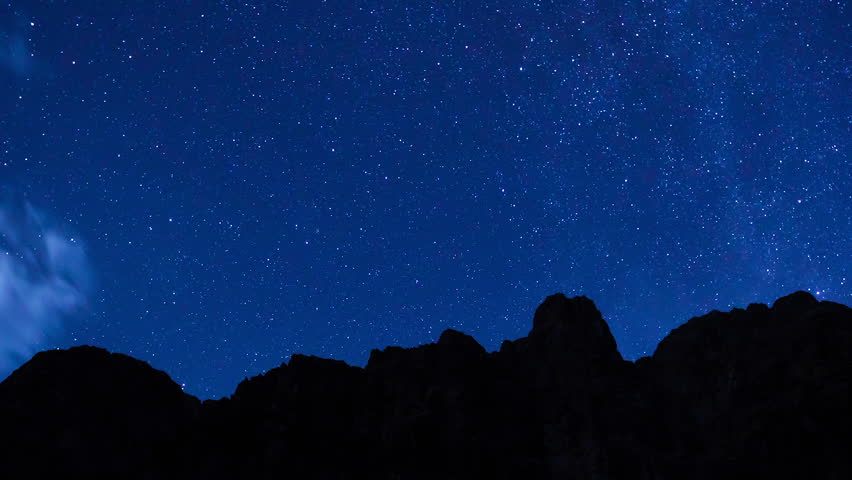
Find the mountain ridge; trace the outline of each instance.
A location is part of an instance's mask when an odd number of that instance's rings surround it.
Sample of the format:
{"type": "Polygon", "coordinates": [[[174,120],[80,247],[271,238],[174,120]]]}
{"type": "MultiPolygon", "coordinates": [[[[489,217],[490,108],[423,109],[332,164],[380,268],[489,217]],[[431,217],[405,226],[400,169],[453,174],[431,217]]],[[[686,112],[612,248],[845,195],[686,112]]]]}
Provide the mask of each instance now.
{"type": "Polygon", "coordinates": [[[471,335],[446,329],[435,342],[415,347],[374,349],[365,367],[351,366],[342,361],[295,354],[290,361],[239,383],[232,396],[202,402],[186,393],[163,372],[131,357],[88,346],[39,353],[0,384],[0,418],[5,426],[0,442],[0,462],[12,473],[45,476],[71,472],[92,477],[155,478],[277,478],[288,474],[301,478],[701,478],[805,475],[844,479],[851,471],[846,451],[852,451],[849,399],[852,340],[852,310],[841,304],[818,300],[801,291],[777,299],[771,307],[761,304],[694,317],[662,338],[653,355],[632,361],[623,360],[607,324],[591,300],[585,297],[548,296],[535,312],[529,336],[503,342],[499,351],[487,352],[471,335]]]}

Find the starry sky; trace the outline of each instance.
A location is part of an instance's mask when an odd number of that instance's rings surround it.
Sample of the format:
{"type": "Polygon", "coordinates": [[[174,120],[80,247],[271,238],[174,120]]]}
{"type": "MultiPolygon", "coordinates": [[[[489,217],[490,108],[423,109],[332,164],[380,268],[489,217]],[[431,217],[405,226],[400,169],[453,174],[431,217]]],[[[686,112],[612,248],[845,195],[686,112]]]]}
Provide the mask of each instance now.
{"type": "Polygon", "coordinates": [[[829,300],[852,304],[852,170],[850,159],[850,15],[845,1],[445,1],[145,1],[87,2],[6,0],[0,4],[0,252],[1,378],[39,350],[87,343],[132,355],[168,372],[189,393],[205,398],[229,395],[239,381],[279,365],[294,353],[314,354],[364,366],[371,348],[429,343],[448,327],[470,333],[489,350],[529,332],[535,307],[552,292],[592,297],[607,320],[626,359],[650,355],[661,337],[694,315],[773,299],[801,288],[829,300]]]}

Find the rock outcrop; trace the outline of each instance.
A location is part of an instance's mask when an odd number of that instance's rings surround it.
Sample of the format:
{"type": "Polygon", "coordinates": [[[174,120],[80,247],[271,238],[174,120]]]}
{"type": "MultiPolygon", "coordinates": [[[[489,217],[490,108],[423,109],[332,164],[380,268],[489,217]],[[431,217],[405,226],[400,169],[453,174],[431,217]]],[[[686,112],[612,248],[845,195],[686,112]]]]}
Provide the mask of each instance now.
{"type": "Polygon", "coordinates": [[[112,353],[99,348],[84,346],[62,351],[45,351],[39,353],[0,384],[0,478],[122,478],[132,471],[135,478],[154,478],[182,460],[180,448],[196,419],[199,401],[185,393],[164,372],[156,370],[146,363],[125,355],[112,353]]]}
{"type": "Polygon", "coordinates": [[[342,362],[300,355],[262,375],[242,382],[230,398],[200,403],[185,393],[164,374],[135,359],[88,346],[40,353],[0,384],[0,470],[6,478],[84,477],[99,478],[283,478],[361,479],[580,478],[591,479],[852,478],[852,411],[849,392],[852,369],[852,310],[842,305],[818,301],[806,292],[796,292],[768,306],[755,304],[726,313],[714,311],[678,327],[660,343],[654,355],[632,362],[623,360],[605,321],[590,299],[550,295],[536,311],[528,337],[504,342],[499,351],[488,353],[470,335],[447,329],[435,343],[408,349],[393,347],[373,351],[365,368],[353,367],[342,362]]]}

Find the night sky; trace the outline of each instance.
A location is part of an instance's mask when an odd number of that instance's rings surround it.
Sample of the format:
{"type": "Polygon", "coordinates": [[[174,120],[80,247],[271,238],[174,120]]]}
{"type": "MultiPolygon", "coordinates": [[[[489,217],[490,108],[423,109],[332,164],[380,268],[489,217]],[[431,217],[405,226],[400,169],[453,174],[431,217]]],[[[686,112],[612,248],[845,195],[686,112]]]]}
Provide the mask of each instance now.
{"type": "Polygon", "coordinates": [[[0,379],[40,350],[88,343],[132,355],[168,372],[187,392],[205,398],[229,395],[239,381],[279,365],[294,353],[312,354],[364,365],[372,348],[433,342],[446,327],[468,332],[489,350],[530,331],[535,306],[554,292],[592,297],[607,320],[626,359],[650,355],[663,335],[696,314],[772,300],[800,288],[836,302],[852,303],[852,163],[850,159],[850,15],[845,1],[697,1],[451,2],[359,2],[148,1],[5,1],[0,8],[0,379]]]}

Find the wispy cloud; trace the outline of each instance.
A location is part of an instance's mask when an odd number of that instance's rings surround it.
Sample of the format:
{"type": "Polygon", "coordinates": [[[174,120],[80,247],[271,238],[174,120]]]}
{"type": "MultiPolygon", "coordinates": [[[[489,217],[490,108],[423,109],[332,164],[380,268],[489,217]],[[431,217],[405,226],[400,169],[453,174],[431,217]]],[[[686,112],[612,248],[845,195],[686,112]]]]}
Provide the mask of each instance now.
{"type": "Polygon", "coordinates": [[[11,201],[0,197],[0,379],[4,377],[43,346],[47,340],[61,329],[63,320],[86,307],[91,275],[91,269],[82,241],[63,232],[59,225],[51,222],[45,214],[24,201],[11,201]]]}
{"type": "Polygon", "coordinates": [[[28,40],[23,34],[16,32],[8,32],[0,31],[0,65],[15,74],[21,76],[28,76],[33,72],[35,64],[34,56],[28,44],[28,40]]]}

